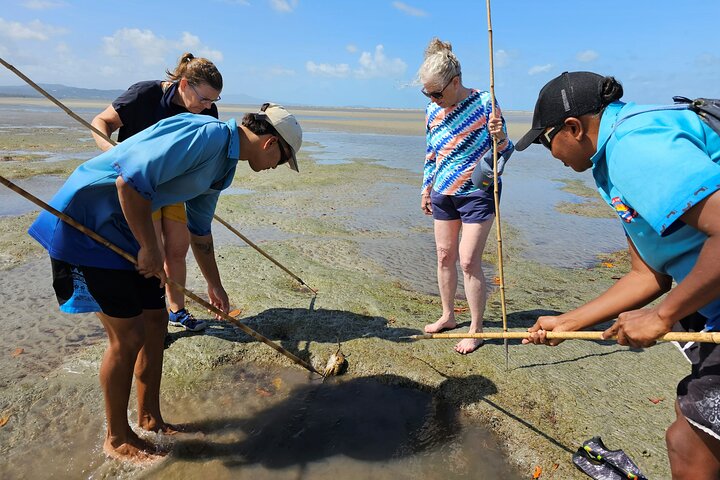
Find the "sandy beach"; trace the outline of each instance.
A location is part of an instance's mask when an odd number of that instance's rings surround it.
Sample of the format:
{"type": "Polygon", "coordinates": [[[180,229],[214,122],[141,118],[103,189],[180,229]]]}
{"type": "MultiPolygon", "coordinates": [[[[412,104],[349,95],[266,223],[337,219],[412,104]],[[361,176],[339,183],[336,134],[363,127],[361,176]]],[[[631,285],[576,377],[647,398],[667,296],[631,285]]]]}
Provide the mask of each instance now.
{"type": "MultiPolygon", "coordinates": [[[[419,174],[366,159],[329,163],[301,150],[301,175],[286,169],[256,174],[239,167],[231,194],[222,196],[216,212],[319,292],[318,298],[218,224],[214,226],[219,268],[234,307],[243,310],[238,319],[320,369],[340,343],[349,363],[346,374],[328,381],[326,390],[311,390],[325,400],[329,418],[342,418],[341,404],[351,411],[363,406],[350,400],[361,391],[385,399],[367,380],[405,390],[398,402],[414,399],[455,412],[452,421],[487,429],[512,469],[506,478],[530,478],[539,467],[542,479],[587,479],[573,465],[570,458],[583,441],[599,435],[611,449],[624,449],[649,478],[668,478],[669,472],[664,440],[664,429],[672,422],[675,385],[690,369],[672,344],[663,344],[644,350],[633,350],[611,343],[568,341],[553,349],[510,342],[507,369],[503,341],[491,341],[470,356],[455,354],[452,340],[405,341],[440,315],[431,221],[419,211],[419,174]]],[[[156,467],[142,471],[104,460],[100,451],[104,417],[96,373],[106,340],[99,324],[91,315],[60,315],[54,299],[46,253],[24,233],[35,213],[25,212],[0,217],[0,288],[4,306],[1,317],[7,328],[0,345],[0,469],[15,478],[42,474],[44,465],[59,458],[68,477],[179,478],[239,478],[229,445],[247,438],[227,428],[214,436],[195,436],[178,442],[176,453],[156,467]],[[80,432],[69,444],[59,442],[63,431],[80,432]]],[[[255,417],[290,422],[275,411],[314,385],[304,370],[227,323],[212,321],[206,333],[195,336],[171,327],[164,367],[162,408],[172,423],[253,427],[252,420],[232,421],[242,414],[232,405],[241,391],[253,399],[245,406],[255,417]]],[[[554,266],[528,256],[524,225],[502,223],[508,330],[525,331],[539,315],[566,311],[597,296],[628,269],[624,254],[591,256],[590,264],[573,268],[554,266]]],[[[61,178],[96,150],[87,133],[70,119],[25,112],[2,122],[0,146],[0,174],[16,182],[47,174],[61,178]],[[45,152],[63,152],[68,156],[48,162],[45,152]],[[9,129],[14,117],[24,123],[9,129]]],[[[299,108],[294,110],[306,130],[320,137],[325,130],[354,134],[424,135],[422,110],[344,110],[299,108]]],[[[323,464],[327,452],[272,467],[246,454],[243,478],[312,478],[342,474],[353,479],[381,470],[371,459],[389,460],[380,452],[366,450],[375,439],[344,444],[338,451],[352,459],[343,473],[323,464]]],[[[473,451],[456,448],[437,453],[453,466],[437,472],[421,472],[409,464],[392,472],[397,478],[478,478],[473,451]]],[[[485,329],[502,330],[500,296],[495,282],[497,258],[493,231],[483,260],[491,290],[485,315],[485,329]]],[[[566,193],[572,200],[561,214],[589,219],[608,218],[584,185],[565,183],[566,193]]],[[[188,288],[204,296],[203,280],[190,254],[188,288]]],[[[513,139],[527,127],[522,113],[507,114],[513,139]]],[[[0,99],[0,106],[35,105],[37,100],[0,99]]],[[[67,102],[70,107],[99,111],[105,104],[67,102]]],[[[240,106],[222,106],[222,117],[246,111],[240,106]]],[[[316,436],[315,452],[335,437],[316,436]]],[[[469,315],[461,312],[459,333],[469,326],[469,315]]],[[[369,417],[388,424],[392,416],[369,417]]],[[[253,449],[269,449],[271,444],[255,443],[253,449]]]]}

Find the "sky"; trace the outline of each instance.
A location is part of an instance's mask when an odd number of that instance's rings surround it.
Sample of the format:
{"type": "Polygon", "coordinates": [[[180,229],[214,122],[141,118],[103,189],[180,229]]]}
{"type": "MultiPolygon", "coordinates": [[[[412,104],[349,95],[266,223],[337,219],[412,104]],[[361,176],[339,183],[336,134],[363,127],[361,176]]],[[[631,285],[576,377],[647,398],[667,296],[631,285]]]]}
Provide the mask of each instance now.
{"type": "MultiPolygon", "coordinates": [[[[259,100],[302,105],[395,108],[423,108],[426,103],[416,78],[425,47],[433,36],[451,42],[462,66],[464,86],[488,90],[490,82],[487,11],[485,0],[405,0],[209,0],[137,1],[3,0],[0,15],[0,56],[38,83],[56,83],[77,87],[105,89],[125,89],[137,81],[164,78],[165,69],[173,68],[184,51],[211,59],[224,77],[223,96],[230,101],[234,95],[248,95],[259,100]]],[[[541,86],[564,71],[586,70],[616,77],[624,85],[625,99],[643,103],[668,103],[673,95],[720,98],[720,42],[718,38],[719,0],[491,0],[495,93],[504,110],[532,110],[541,86]]],[[[0,66],[0,85],[20,85],[24,82],[0,66]]]]}

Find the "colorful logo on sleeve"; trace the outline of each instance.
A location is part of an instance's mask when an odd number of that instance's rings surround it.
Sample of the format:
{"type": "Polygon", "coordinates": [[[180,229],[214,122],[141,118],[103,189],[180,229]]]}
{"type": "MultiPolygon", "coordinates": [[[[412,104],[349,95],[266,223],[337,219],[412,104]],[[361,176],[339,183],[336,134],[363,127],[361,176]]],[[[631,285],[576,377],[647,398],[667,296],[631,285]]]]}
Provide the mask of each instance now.
{"type": "Polygon", "coordinates": [[[613,197],[611,203],[614,208],[616,212],[623,221],[627,223],[631,223],[636,216],[637,218],[637,212],[627,205],[618,197],[613,197]]]}

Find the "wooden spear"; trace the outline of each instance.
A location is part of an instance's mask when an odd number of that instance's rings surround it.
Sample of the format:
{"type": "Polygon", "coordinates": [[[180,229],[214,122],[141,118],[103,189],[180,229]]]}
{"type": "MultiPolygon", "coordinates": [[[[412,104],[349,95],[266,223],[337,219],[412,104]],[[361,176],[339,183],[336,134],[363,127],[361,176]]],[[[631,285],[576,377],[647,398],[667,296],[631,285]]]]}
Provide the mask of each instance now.
{"type": "MultiPolygon", "coordinates": [[[[213,313],[230,322],[252,337],[264,343],[287,357],[295,363],[305,368],[311,372],[323,376],[313,366],[236,319],[232,316],[224,312],[186,288],[168,278],[165,282],[181,291],[187,296],[213,313]]],[[[103,237],[79,223],[64,213],[51,206],[0,175],[0,183],[14,191],[83,233],[124,258],[137,267],[137,260],[132,255],[118,247],[103,237]]]]}

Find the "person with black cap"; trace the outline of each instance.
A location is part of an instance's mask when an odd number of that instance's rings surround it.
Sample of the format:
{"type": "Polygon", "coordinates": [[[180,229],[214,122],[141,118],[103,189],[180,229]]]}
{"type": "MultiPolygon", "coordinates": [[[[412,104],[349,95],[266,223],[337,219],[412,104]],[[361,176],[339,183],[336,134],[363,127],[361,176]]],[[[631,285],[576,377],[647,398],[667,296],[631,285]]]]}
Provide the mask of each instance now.
{"type": "Polygon", "coordinates": [[[178,429],[164,420],[160,410],[160,387],[168,314],[165,303],[163,258],[152,221],[152,212],[167,205],[183,202],[187,209],[188,227],[192,236],[191,245],[200,270],[207,282],[209,302],[226,313],[231,303],[221,281],[215,258],[211,225],[220,192],[231,186],[239,161],[244,160],[254,172],[272,169],[285,162],[293,171],[299,171],[296,155],[302,144],[302,130],[295,117],[281,106],[267,103],[256,112],[246,114],[239,126],[233,118],[225,123],[209,116],[184,113],[164,119],[78,167],[69,177],[50,204],[136,258],[137,266],[47,212],[42,212],[28,232],[49,251],[53,272],[53,285],[59,304],[66,305],[81,290],[106,330],[108,345],[100,367],[100,382],[104,393],[107,431],[102,450],[110,457],[142,463],[159,457],[153,445],[137,436],[129,426],[127,414],[133,376],[136,382],[138,401],[138,426],[143,430],[174,434],[178,429]]]}
{"type": "MultiPolygon", "coordinates": [[[[558,316],[541,316],[529,330],[529,338],[522,343],[558,345],[559,341],[546,339],[546,331],[576,331],[618,318],[604,333],[605,338],[617,335],[618,344],[641,348],[653,345],[656,339],[672,330],[683,331],[720,331],[720,224],[720,136],[694,112],[686,109],[672,109],[619,102],[624,90],[616,79],[589,72],[565,72],[544,86],[536,103],[531,130],[517,142],[516,149],[523,150],[533,143],[540,143],[566,165],[579,172],[591,169],[600,195],[618,214],[627,236],[632,270],[599,297],[576,309],[558,316]],[[646,306],[667,293],[658,303],[646,306]]],[[[692,372],[678,383],[675,408],[677,417],[665,434],[673,478],[718,479],[720,474],[720,344],[682,344],[682,351],[692,364],[692,372]]]]}

